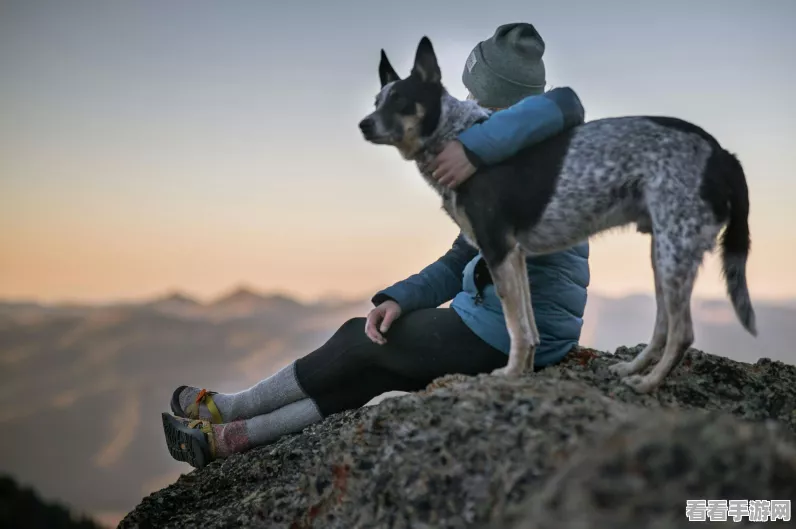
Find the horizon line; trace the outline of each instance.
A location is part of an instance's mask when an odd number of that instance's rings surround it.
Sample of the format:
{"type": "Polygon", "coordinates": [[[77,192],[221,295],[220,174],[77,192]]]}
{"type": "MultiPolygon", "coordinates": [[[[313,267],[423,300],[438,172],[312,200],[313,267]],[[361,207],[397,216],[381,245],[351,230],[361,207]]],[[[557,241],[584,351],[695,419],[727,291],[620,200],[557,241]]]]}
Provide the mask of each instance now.
{"type": "MultiPolygon", "coordinates": [[[[305,304],[316,304],[325,302],[350,303],[369,300],[380,288],[373,289],[361,294],[346,294],[331,292],[314,296],[301,296],[287,289],[262,289],[245,282],[239,282],[230,287],[220,290],[218,294],[210,296],[198,296],[191,293],[189,289],[173,287],[163,289],[160,294],[156,294],[109,298],[103,300],[87,298],[79,299],[72,297],[48,300],[32,296],[26,297],[0,296],[0,303],[9,304],[33,304],[43,306],[107,306],[144,304],[177,296],[182,296],[203,305],[208,305],[241,292],[248,292],[266,298],[282,297],[305,304]]],[[[630,291],[619,294],[607,292],[590,286],[588,295],[610,300],[617,300],[635,297],[654,297],[654,291],[630,291]]],[[[796,302],[796,296],[776,297],[756,296],[756,302],[778,305],[785,305],[796,302]]],[[[728,296],[704,295],[693,294],[692,299],[703,301],[729,301],[728,296]]]]}

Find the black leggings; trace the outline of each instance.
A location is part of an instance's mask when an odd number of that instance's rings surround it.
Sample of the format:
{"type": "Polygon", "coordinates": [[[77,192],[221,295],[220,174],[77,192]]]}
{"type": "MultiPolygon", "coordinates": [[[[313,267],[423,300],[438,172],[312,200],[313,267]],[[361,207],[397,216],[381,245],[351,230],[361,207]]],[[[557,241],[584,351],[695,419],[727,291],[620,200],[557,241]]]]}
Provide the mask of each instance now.
{"type": "Polygon", "coordinates": [[[296,361],[296,374],[301,387],[317,404],[323,416],[360,407],[376,396],[388,391],[417,391],[423,389],[434,379],[444,375],[457,373],[471,375],[488,372],[507,364],[508,356],[483,341],[466,326],[454,310],[447,308],[433,308],[413,311],[396,319],[384,335],[388,343],[381,345],[372,342],[365,333],[365,318],[355,318],[348,321],[321,347],[296,361]]]}

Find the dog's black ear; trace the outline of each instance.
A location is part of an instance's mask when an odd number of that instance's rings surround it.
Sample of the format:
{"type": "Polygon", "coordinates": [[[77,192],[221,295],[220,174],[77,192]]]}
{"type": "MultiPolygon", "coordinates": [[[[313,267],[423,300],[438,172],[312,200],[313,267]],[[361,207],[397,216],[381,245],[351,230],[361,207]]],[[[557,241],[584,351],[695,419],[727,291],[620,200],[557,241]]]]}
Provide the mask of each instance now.
{"type": "Polygon", "coordinates": [[[441,79],[441,73],[433,47],[429,38],[424,35],[419,44],[417,50],[412,74],[417,75],[422,81],[430,83],[440,83],[441,79]]]}
{"type": "Polygon", "coordinates": [[[382,48],[381,53],[381,58],[379,66],[379,75],[382,87],[391,82],[400,80],[400,78],[393,68],[388,59],[384,50],[382,48]]]}

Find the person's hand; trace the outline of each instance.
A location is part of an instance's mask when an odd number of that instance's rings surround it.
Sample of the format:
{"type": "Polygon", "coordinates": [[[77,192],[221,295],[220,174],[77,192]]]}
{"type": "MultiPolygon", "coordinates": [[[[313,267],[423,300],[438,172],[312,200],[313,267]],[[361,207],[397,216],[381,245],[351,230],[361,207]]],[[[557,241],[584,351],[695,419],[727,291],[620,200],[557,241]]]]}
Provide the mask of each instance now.
{"type": "Polygon", "coordinates": [[[476,167],[471,164],[466,155],[462,144],[458,140],[454,140],[447,143],[441,152],[436,156],[432,169],[432,177],[441,185],[454,189],[466,180],[476,172],[476,167]]]}
{"type": "Polygon", "coordinates": [[[375,343],[382,345],[386,343],[386,340],[382,334],[387,332],[392,324],[401,314],[401,308],[394,300],[386,300],[370,311],[366,319],[365,332],[368,337],[375,343]]]}

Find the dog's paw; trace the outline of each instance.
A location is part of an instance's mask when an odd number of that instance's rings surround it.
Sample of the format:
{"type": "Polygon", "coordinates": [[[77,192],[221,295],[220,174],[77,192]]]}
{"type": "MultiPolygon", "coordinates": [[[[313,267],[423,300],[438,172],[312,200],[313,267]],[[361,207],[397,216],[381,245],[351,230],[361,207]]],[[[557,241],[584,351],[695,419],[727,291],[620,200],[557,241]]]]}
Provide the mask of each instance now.
{"type": "Polygon", "coordinates": [[[653,391],[657,387],[653,380],[651,380],[649,376],[636,375],[632,375],[622,379],[621,382],[640,394],[647,394],[653,391]]]}
{"type": "Polygon", "coordinates": [[[510,378],[514,378],[519,377],[522,373],[521,369],[510,368],[508,366],[496,369],[491,372],[492,375],[500,376],[504,376],[510,378]]]}
{"type": "Polygon", "coordinates": [[[626,362],[622,361],[614,364],[608,367],[609,372],[620,377],[626,377],[630,375],[634,374],[632,362],[626,362]]]}

